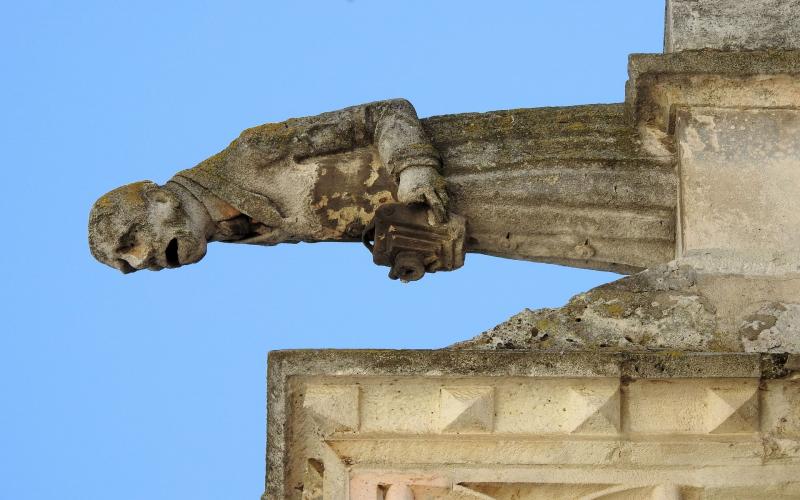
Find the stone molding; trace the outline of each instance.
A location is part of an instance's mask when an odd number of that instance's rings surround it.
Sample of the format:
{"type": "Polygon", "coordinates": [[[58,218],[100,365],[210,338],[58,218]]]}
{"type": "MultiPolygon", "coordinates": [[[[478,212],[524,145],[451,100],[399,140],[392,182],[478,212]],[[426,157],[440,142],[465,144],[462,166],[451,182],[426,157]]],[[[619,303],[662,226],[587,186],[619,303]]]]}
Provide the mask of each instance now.
{"type": "Polygon", "coordinates": [[[788,355],[507,351],[322,351],[275,351],[269,356],[268,467],[266,498],[329,499],[528,498],[717,498],[770,490],[777,496],[800,494],[800,377],[793,371],[799,360],[788,355]]]}
{"type": "Polygon", "coordinates": [[[800,50],[728,52],[716,50],[700,50],[665,54],[630,54],[628,64],[629,79],[626,83],[626,104],[628,116],[637,127],[648,126],[670,133],[674,127],[674,107],[679,106],[717,106],[747,108],[780,107],[800,107],[800,98],[797,90],[800,82],[800,50]]]}

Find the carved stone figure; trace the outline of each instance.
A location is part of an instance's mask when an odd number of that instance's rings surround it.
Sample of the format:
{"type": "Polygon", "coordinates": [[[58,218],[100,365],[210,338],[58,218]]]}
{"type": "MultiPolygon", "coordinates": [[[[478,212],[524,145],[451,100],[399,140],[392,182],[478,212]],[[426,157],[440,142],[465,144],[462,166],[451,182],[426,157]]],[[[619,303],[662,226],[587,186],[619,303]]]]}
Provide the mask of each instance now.
{"type": "Polygon", "coordinates": [[[648,148],[624,116],[624,105],[601,105],[460,114],[419,120],[412,105],[406,100],[388,100],[247,129],[224,150],[192,168],[179,172],[162,187],[146,180],[120,187],[101,197],[90,211],[89,244],[95,258],[125,273],[143,269],[160,270],[197,262],[205,255],[207,241],[272,245],[285,242],[358,241],[373,224],[378,208],[396,202],[412,207],[424,204],[429,215],[412,223],[402,236],[391,234],[403,221],[383,224],[389,233],[374,235],[377,249],[386,237],[396,238],[381,248],[396,247],[386,264],[411,256],[410,268],[393,269],[392,278],[417,279],[426,271],[458,268],[465,251],[505,257],[629,273],[671,260],[674,255],[676,184],[672,155],[660,148],[648,148]],[[424,247],[429,251],[414,262],[415,252],[424,247]],[[453,253],[445,263],[443,246],[453,253]]]}

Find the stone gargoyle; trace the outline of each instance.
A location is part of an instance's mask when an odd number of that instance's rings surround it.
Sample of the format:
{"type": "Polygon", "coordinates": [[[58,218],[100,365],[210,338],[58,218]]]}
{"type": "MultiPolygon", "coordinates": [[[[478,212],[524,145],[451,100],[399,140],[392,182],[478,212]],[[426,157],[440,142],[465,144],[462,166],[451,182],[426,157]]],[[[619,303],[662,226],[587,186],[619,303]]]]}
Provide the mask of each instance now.
{"type": "Polygon", "coordinates": [[[631,273],[674,259],[676,188],[673,156],[648,147],[626,118],[622,104],[529,109],[449,115],[420,119],[409,101],[398,99],[371,103],[319,115],[248,128],[224,150],[188,170],[180,171],[162,186],[146,180],[116,188],[96,201],[89,218],[89,241],[92,254],[100,261],[125,273],[146,269],[175,268],[201,260],[210,241],[271,245],[285,242],[366,241],[376,263],[392,266],[390,277],[413,281],[427,272],[459,268],[466,252],[626,273],[631,273]]]}

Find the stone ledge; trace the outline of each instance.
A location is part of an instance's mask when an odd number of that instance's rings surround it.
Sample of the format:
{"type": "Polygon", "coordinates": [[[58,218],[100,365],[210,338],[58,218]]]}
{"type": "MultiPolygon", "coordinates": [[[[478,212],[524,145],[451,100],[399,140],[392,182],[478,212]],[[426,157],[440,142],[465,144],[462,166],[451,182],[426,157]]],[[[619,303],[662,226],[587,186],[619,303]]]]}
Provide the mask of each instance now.
{"type": "MultiPolygon", "coordinates": [[[[771,76],[787,75],[797,78],[800,74],[800,50],[776,50],[729,52],[717,50],[695,50],[666,54],[633,54],[629,55],[628,70],[629,78],[626,84],[626,112],[630,120],[639,126],[643,122],[663,120],[658,114],[669,114],[669,109],[658,109],[666,105],[689,104],[713,105],[712,98],[733,107],[731,96],[719,90],[732,82],[734,87],[746,90],[751,82],[758,84],[758,88],[754,88],[752,96],[733,95],[736,100],[750,99],[753,106],[783,106],[798,99],[797,94],[782,82],[777,86],[763,80],[771,76]],[[661,103],[654,95],[656,86],[661,94],[669,93],[669,99],[662,99],[661,103]],[[689,82],[692,75],[703,77],[700,82],[689,82]],[[699,93],[705,85],[713,91],[707,94],[699,93]],[[664,91],[663,87],[675,87],[664,91]],[[787,87],[784,93],[781,87],[787,87]]],[[[663,123],[656,124],[665,129],[667,125],[663,123]]]]}
{"type": "Polygon", "coordinates": [[[601,352],[590,350],[565,352],[561,350],[522,350],[492,351],[464,349],[460,350],[368,349],[361,350],[317,349],[271,351],[268,356],[270,388],[277,382],[292,376],[476,376],[584,377],[679,378],[730,378],[753,377],[780,378],[786,376],[785,367],[791,365],[798,356],[775,354],[665,351],[657,352],[601,352]]]}

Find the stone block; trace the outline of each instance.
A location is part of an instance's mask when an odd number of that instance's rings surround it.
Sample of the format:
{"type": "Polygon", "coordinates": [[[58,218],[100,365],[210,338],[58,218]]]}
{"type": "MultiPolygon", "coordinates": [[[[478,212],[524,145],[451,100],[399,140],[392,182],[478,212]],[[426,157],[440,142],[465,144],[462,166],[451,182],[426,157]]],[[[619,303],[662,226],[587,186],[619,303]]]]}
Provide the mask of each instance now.
{"type": "Polygon", "coordinates": [[[665,35],[665,52],[702,49],[745,50],[800,48],[800,0],[667,0],[665,35]]]}
{"type": "Polygon", "coordinates": [[[441,396],[440,413],[443,432],[492,432],[495,409],[494,404],[494,387],[443,387],[440,392],[441,396]]]}
{"type": "Polygon", "coordinates": [[[338,431],[357,431],[359,427],[359,387],[354,385],[309,385],[306,390],[303,406],[320,426],[338,431]]]}
{"type": "Polygon", "coordinates": [[[800,132],[800,111],[791,109],[739,109],[696,107],[684,107],[677,110],[676,131],[680,167],[679,240],[678,257],[696,260],[695,268],[713,271],[746,274],[786,274],[800,271],[800,132]]]}

